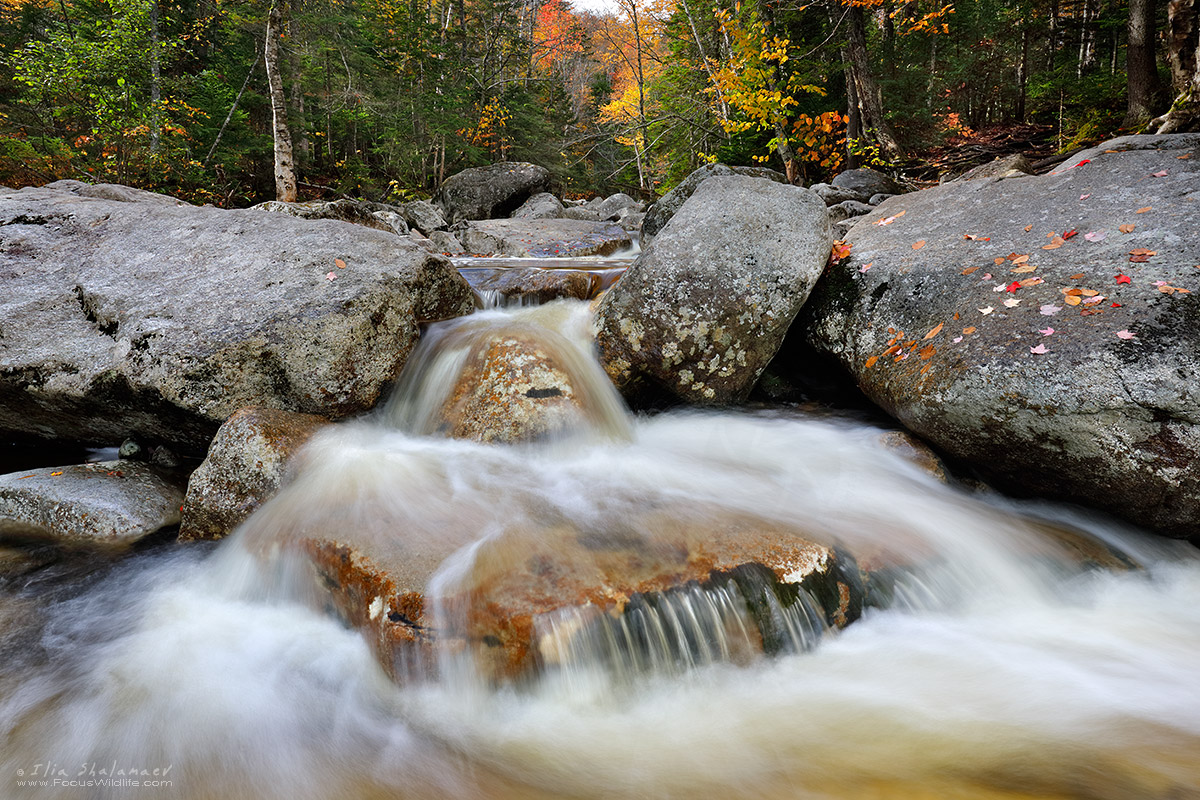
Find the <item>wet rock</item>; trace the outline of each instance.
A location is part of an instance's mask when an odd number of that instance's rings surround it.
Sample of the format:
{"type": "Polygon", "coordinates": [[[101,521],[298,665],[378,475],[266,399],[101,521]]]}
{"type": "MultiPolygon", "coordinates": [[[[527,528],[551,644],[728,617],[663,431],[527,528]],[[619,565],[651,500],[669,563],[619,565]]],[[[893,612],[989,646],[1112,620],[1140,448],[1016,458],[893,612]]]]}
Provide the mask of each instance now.
{"type": "Polygon", "coordinates": [[[411,201],[395,206],[396,211],[403,217],[410,229],[415,229],[430,238],[435,231],[442,230],[447,227],[447,223],[440,209],[430,201],[411,201]]]}
{"type": "Polygon", "coordinates": [[[1034,170],[1031,164],[1023,154],[1015,154],[997,158],[990,162],[974,168],[953,180],[960,181],[966,181],[987,178],[1010,178],[1034,174],[1034,170]]]}
{"type": "Polygon", "coordinates": [[[37,469],[0,476],[0,529],[12,535],[40,534],[62,544],[129,544],[162,529],[179,523],[183,494],[181,478],[173,473],[144,463],[132,461],[109,461],[89,464],[37,469]]]}
{"type": "Polygon", "coordinates": [[[885,431],[880,434],[879,439],[884,446],[894,451],[924,471],[943,482],[947,482],[949,478],[949,473],[944,463],[930,447],[907,431],[885,431]]]}
{"type": "Polygon", "coordinates": [[[256,205],[254,209],[281,213],[302,219],[313,220],[337,220],[400,235],[408,234],[408,228],[402,216],[395,209],[381,204],[358,200],[340,199],[335,201],[286,202],[280,201],[269,201],[256,205]]]}
{"type": "Polygon", "coordinates": [[[608,255],[622,248],[632,246],[628,231],[610,223],[594,223],[580,220],[554,219],[498,220],[468,221],[457,236],[469,253],[544,258],[608,255]]]}
{"type": "Polygon", "coordinates": [[[599,304],[595,324],[602,361],[611,379],[625,393],[636,394],[644,382],[688,402],[704,404],[730,403],[744,399],[780,345],[786,331],[825,266],[832,242],[828,213],[821,199],[807,189],[745,176],[707,178],[599,304]]]}
{"type": "Polygon", "coordinates": [[[447,260],[431,255],[396,235],[331,220],[297,220],[283,214],[98,199],[42,187],[0,197],[0,276],[8,290],[0,299],[0,432],[22,438],[54,438],[70,442],[113,444],[131,435],[171,445],[184,454],[203,453],[220,423],[241,406],[256,405],[340,417],[370,409],[397,375],[418,337],[420,322],[467,313],[474,305],[471,289],[447,260]]]}
{"type": "Polygon", "coordinates": [[[645,219],[645,212],[634,211],[630,209],[625,209],[619,216],[618,223],[624,229],[631,232],[640,232],[645,219]]]}
{"type": "Polygon", "coordinates": [[[290,461],[315,432],[330,424],[329,420],[319,416],[262,408],[245,408],[232,415],[221,427],[214,438],[204,461],[191,475],[183,504],[179,540],[219,539],[227,535],[276,492],[284,481],[290,461]]]}
{"type": "Polygon", "coordinates": [[[544,192],[532,196],[519,208],[511,214],[512,219],[555,219],[563,217],[564,207],[558,198],[548,192],[544,192]]]}
{"type": "Polygon", "coordinates": [[[851,255],[830,270],[804,311],[804,327],[811,345],[838,358],[868,396],[919,436],[1007,490],[1097,507],[1172,536],[1198,538],[1200,531],[1200,291],[1197,279],[1200,250],[1192,225],[1200,195],[1200,134],[1183,135],[1123,137],[1077,155],[1048,175],[958,182],[889,199],[871,215],[894,220],[887,225],[857,225],[850,233],[851,255]]]}
{"type": "Polygon", "coordinates": [[[875,170],[867,168],[860,168],[845,171],[836,176],[831,182],[833,187],[852,193],[853,199],[864,202],[874,195],[879,193],[898,194],[904,192],[904,188],[889,176],[875,170]]]}
{"type": "Polygon", "coordinates": [[[699,168],[690,174],[682,181],[647,210],[641,228],[644,246],[649,244],[650,240],[660,232],[671,218],[683,205],[701,183],[711,177],[737,175],[757,178],[787,184],[786,176],[771,169],[756,167],[732,167],[722,164],[710,164],[699,168]]]}
{"type": "Polygon", "coordinates": [[[873,207],[865,203],[853,200],[848,200],[829,207],[830,218],[832,223],[837,223],[864,215],[870,213],[873,209],[873,207]]]}
{"type": "Polygon", "coordinates": [[[550,184],[550,173],[543,167],[521,162],[503,162],[487,166],[468,169],[446,179],[433,199],[451,225],[464,220],[486,220],[506,218],[533,195],[548,191],[550,184]]]}
{"type": "Polygon", "coordinates": [[[530,268],[526,269],[499,269],[473,283],[476,291],[497,293],[502,300],[501,305],[522,304],[542,304],[558,298],[590,299],[600,289],[597,277],[589,273],[576,270],[552,270],[530,268]]]}
{"type": "MultiPolygon", "coordinates": [[[[396,537],[383,537],[368,543],[336,536],[306,536],[298,545],[311,557],[321,586],[335,609],[367,637],[386,672],[399,683],[421,678],[436,670],[432,647],[470,652],[480,672],[498,684],[523,680],[568,663],[575,651],[588,648],[588,640],[609,640],[610,627],[632,631],[631,649],[652,645],[637,636],[637,622],[680,597],[718,587],[745,600],[749,614],[731,609],[717,623],[729,626],[730,650],[722,657],[736,663],[788,649],[790,634],[784,619],[806,620],[818,638],[822,629],[846,626],[860,615],[865,589],[852,559],[785,527],[715,509],[668,508],[647,511],[644,518],[586,529],[550,516],[534,528],[511,527],[484,541],[465,574],[439,599],[445,614],[436,628],[424,587],[443,555],[434,547],[411,553],[396,537]],[[634,620],[630,627],[621,627],[622,618],[634,620]]],[[[665,654],[683,663],[704,655],[677,649],[665,654]]]]}

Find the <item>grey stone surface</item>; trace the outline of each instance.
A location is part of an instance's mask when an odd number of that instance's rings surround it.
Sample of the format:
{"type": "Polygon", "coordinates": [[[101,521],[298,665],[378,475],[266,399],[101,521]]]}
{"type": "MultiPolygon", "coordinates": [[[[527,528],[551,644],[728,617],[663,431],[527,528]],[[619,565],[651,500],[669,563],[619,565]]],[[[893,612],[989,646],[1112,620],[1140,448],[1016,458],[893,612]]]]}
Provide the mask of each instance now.
{"type": "Polygon", "coordinates": [[[0,476],[0,529],[24,528],[26,535],[40,535],[62,543],[82,544],[87,543],[128,544],[166,527],[178,524],[183,497],[182,480],[173,473],[141,462],[118,460],[88,464],[37,469],[0,476]]]}
{"type": "Polygon", "coordinates": [[[474,288],[481,292],[495,292],[500,305],[539,304],[560,298],[589,299],[598,291],[598,279],[589,273],[577,270],[550,270],[534,268],[519,269],[497,269],[473,281],[474,288]]]}
{"type": "Polygon", "coordinates": [[[832,222],[836,223],[853,218],[859,217],[874,211],[873,206],[865,203],[853,200],[847,200],[829,207],[830,218],[832,222]]]}
{"type": "Polygon", "coordinates": [[[647,209],[641,228],[644,245],[648,244],[683,205],[701,183],[711,177],[737,175],[760,178],[786,184],[787,180],[786,176],[773,170],[757,167],[733,167],[723,164],[709,164],[695,170],[669,192],[647,209]]]}
{"type": "Polygon", "coordinates": [[[442,211],[448,223],[452,225],[463,220],[482,220],[506,218],[530,197],[550,189],[550,173],[544,167],[522,162],[501,162],[487,166],[468,169],[446,179],[432,200],[442,211]]]}
{"type": "Polygon", "coordinates": [[[840,203],[848,201],[859,201],[860,195],[858,192],[836,187],[826,183],[819,183],[811,186],[810,189],[819,195],[826,204],[831,207],[840,203]]]}
{"type": "Polygon", "coordinates": [[[330,424],[328,419],[318,416],[261,408],[247,408],[238,411],[223,424],[214,438],[204,461],[190,476],[183,504],[179,538],[183,540],[218,539],[227,535],[276,492],[284,482],[290,462],[297,452],[315,432],[330,424]]]}
{"type": "Polygon", "coordinates": [[[626,393],[634,392],[645,381],[686,401],[703,404],[720,404],[743,400],[777,349],[828,260],[832,239],[827,210],[818,196],[806,189],[752,177],[734,175],[709,178],[703,182],[616,285],[603,296],[594,321],[603,363],[614,383],[626,393]]]}
{"type": "Polygon", "coordinates": [[[428,239],[436,252],[451,255],[457,255],[466,252],[464,247],[457,237],[447,231],[439,230],[435,230],[430,232],[428,239]]]}
{"type": "Polygon", "coordinates": [[[268,201],[253,207],[254,209],[281,213],[307,220],[339,220],[383,231],[403,235],[409,231],[402,217],[392,208],[382,204],[358,200],[340,199],[335,201],[318,201],[298,202],[268,201]]]}
{"type": "Polygon", "coordinates": [[[895,180],[880,172],[866,167],[843,171],[832,180],[832,186],[853,194],[853,198],[845,198],[866,202],[871,196],[881,193],[898,194],[905,191],[895,180]]]}
{"type": "Polygon", "coordinates": [[[872,206],[876,206],[896,195],[891,193],[878,193],[871,196],[867,202],[872,206]]]}
{"type": "Polygon", "coordinates": [[[999,157],[987,163],[976,167],[953,180],[964,181],[986,178],[1008,178],[1034,174],[1034,170],[1031,164],[1023,154],[1011,154],[1013,155],[999,157]]]}
{"type": "Polygon", "coordinates": [[[554,219],[563,217],[564,206],[557,198],[548,192],[543,192],[532,196],[520,207],[510,215],[512,219],[554,219]]]}
{"type": "Polygon", "coordinates": [[[169,206],[182,206],[191,205],[183,201],[166,195],[117,184],[89,184],[76,180],[66,179],[47,184],[45,188],[71,193],[77,196],[128,202],[150,203],[169,206]]]}
{"type": "Polygon", "coordinates": [[[602,219],[610,221],[619,221],[623,213],[628,210],[639,212],[644,210],[645,205],[624,193],[616,193],[598,203],[593,209],[599,214],[602,219]]]}
{"type": "Polygon", "coordinates": [[[416,341],[421,321],[466,314],[474,305],[470,289],[451,264],[392,234],[330,220],[309,221],[257,210],[227,210],[98,199],[42,188],[28,188],[0,199],[0,345],[0,434],[112,445],[130,436],[166,443],[183,452],[203,453],[220,423],[241,406],[258,405],[340,417],[370,409],[395,378],[416,341]]]}
{"type": "Polygon", "coordinates": [[[395,207],[397,212],[404,218],[409,228],[418,230],[427,237],[435,231],[447,228],[447,222],[440,209],[431,202],[418,200],[404,203],[395,207]]]}
{"type": "Polygon", "coordinates": [[[585,206],[574,206],[565,208],[562,215],[563,218],[577,220],[598,222],[603,221],[601,215],[596,209],[585,206]]]}
{"type": "Polygon", "coordinates": [[[810,344],[838,358],[872,400],[939,450],[972,465],[1006,489],[1097,507],[1170,535],[1200,539],[1200,244],[1194,226],[1200,215],[1200,133],[1164,137],[1124,137],[1073,157],[1049,174],[1012,180],[984,179],[953,183],[890,199],[850,232],[851,255],[827,273],[803,313],[810,344]]]}
{"type": "Polygon", "coordinates": [[[620,227],[610,223],[563,219],[497,220],[468,221],[459,232],[458,237],[467,251],[471,253],[545,258],[607,255],[632,244],[629,233],[620,227]]]}

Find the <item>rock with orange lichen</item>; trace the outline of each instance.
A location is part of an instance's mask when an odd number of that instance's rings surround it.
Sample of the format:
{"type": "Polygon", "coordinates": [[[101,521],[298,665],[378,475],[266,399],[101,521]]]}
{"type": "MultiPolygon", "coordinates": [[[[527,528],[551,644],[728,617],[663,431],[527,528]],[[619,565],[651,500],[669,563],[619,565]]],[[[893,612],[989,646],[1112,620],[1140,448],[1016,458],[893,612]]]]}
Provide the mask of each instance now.
{"type": "MultiPolygon", "coordinates": [[[[547,517],[536,525],[513,527],[478,544],[470,564],[437,596],[437,616],[426,593],[427,581],[453,548],[441,553],[434,542],[426,553],[410,552],[394,537],[348,542],[335,536],[302,538],[300,546],[313,563],[328,606],[365,635],[385,671],[396,681],[411,680],[432,672],[434,647],[469,653],[483,676],[498,683],[530,679],[557,665],[587,637],[649,608],[669,605],[673,595],[723,587],[736,598],[723,623],[742,630],[724,658],[737,662],[786,649],[788,609],[801,602],[820,627],[838,628],[853,622],[861,612],[864,589],[857,567],[847,554],[810,540],[789,527],[718,509],[684,509],[664,505],[624,523],[586,527],[573,520],[547,517]],[[553,624],[573,614],[571,625],[553,624]]],[[[647,645],[626,633],[633,649],[647,645]]]]}

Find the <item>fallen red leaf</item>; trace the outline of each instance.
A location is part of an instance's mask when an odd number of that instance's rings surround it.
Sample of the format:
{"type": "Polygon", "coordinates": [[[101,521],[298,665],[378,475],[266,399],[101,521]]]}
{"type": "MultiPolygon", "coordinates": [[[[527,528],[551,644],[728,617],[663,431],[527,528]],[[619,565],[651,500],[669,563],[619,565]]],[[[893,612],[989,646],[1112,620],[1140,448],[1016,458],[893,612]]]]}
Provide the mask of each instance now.
{"type": "Polygon", "coordinates": [[[1115,276],[1116,283],[1121,284],[1131,284],[1131,279],[1129,275],[1119,274],[1115,276]]]}
{"type": "Polygon", "coordinates": [[[1077,235],[1078,233],[1077,229],[1073,229],[1062,234],[1062,239],[1065,240],[1069,239],[1077,235]]]}
{"type": "Polygon", "coordinates": [[[1005,287],[1005,292],[1016,292],[1022,285],[1018,282],[1014,282],[1005,287]]]}

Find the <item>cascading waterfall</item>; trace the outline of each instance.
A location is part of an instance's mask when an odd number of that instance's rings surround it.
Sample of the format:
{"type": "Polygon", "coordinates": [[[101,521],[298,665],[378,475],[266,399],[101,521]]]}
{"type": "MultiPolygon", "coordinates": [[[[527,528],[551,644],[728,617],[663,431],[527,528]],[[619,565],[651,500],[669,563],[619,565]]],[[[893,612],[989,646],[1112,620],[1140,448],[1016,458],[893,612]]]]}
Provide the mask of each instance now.
{"type": "Polygon", "coordinates": [[[112,562],[72,557],[4,583],[0,599],[0,796],[18,798],[314,798],[1068,798],[1187,798],[1200,796],[1200,559],[1190,546],[1149,537],[1076,509],[975,495],[943,484],[879,443],[879,431],[861,424],[793,412],[675,412],[632,420],[583,350],[586,310],[580,303],[491,313],[432,332],[389,405],[374,417],[327,429],[305,449],[294,481],[229,539],[210,547],[154,546],[112,562]],[[600,593],[533,616],[539,671],[527,681],[500,685],[483,677],[477,654],[450,633],[469,629],[480,597],[504,602],[522,590],[511,576],[532,560],[562,585],[623,570],[670,563],[679,540],[733,545],[748,521],[790,543],[799,535],[852,557],[863,580],[861,618],[839,630],[819,589],[797,588],[751,566],[619,598],[621,614],[604,612],[600,593]],[[484,333],[542,327],[583,395],[581,428],[538,441],[498,445],[444,438],[429,419],[452,385],[468,344],[484,333]],[[424,680],[388,681],[363,636],[330,615],[298,541],[315,532],[398,553],[397,569],[424,574],[436,664],[424,680]],[[171,786],[81,785],[113,770],[166,770],[171,786]]]}

